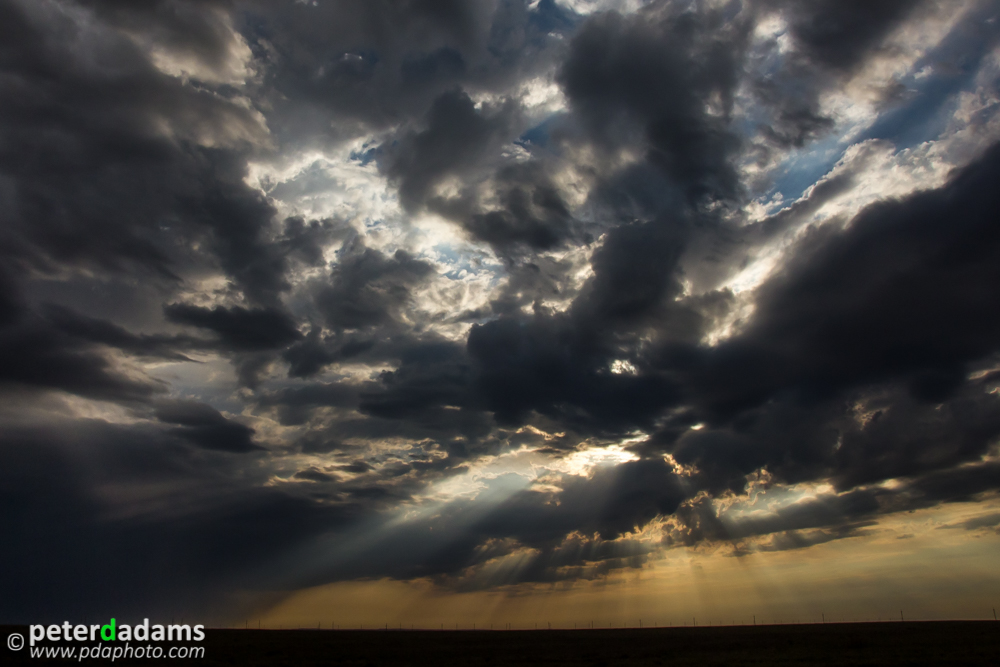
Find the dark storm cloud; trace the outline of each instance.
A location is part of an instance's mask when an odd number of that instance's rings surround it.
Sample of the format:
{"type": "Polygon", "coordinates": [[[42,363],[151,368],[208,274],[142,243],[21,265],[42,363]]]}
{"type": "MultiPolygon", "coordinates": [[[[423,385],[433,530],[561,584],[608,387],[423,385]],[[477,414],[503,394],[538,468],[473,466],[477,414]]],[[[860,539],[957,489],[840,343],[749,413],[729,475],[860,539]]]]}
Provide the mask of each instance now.
{"type": "Polygon", "coordinates": [[[24,315],[27,309],[17,284],[10,274],[6,266],[0,265],[0,328],[12,325],[24,315]]]}
{"type": "Polygon", "coordinates": [[[758,97],[771,111],[769,122],[760,124],[759,129],[763,137],[782,148],[800,148],[825,135],[835,126],[834,120],[821,114],[819,99],[822,84],[800,65],[788,65],[779,74],[755,82],[754,91],[758,97]]]}
{"type": "Polygon", "coordinates": [[[499,207],[485,212],[479,210],[470,197],[458,197],[450,200],[440,197],[433,198],[429,203],[431,210],[457,221],[475,238],[489,243],[500,256],[510,256],[523,247],[538,251],[553,249],[573,235],[577,227],[562,196],[549,177],[543,164],[539,162],[528,162],[504,166],[493,176],[492,183],[496,191],[499,207]]]}
{"type": "Polygon", "coordinates": [[[330,328],[336,330],[361,329],[394,324],[400,315],[401,309],[409,303],[412,288],[418,285],[433,272],[432,264],[412,256],[404,250],[398,250],[390,257],[374,249],[367,248],[359,240],[344,247],[328,279],[317,285],[315,297],[316,306],[330,328]]]}
{"type": "Polygon", "coordinates": [[[468,353],[476,363],[478,391],[500,422],[522,422],[532,410],[580,428],[622,433],[632,428],[648,428],[661,410],[677,403],[681,394],[671,378],[655,372],[638,375],[610,373],[612,361],[633,356],[637,336],[656,326],[666,338],[697,339],[709,320],[692,309],[673,300],[682,292],[677,266],[684,249],[689,225],[682,216],[664,217],[642,223],[623,224],[611,230],[590,261],[594,274],[581,290],[567,314],[536,313],[531,319],[518,315],[504,316],[482,325],[474,325],[468,337],[468,353]]]}
{"type": "Polygon", "coordinates": [[[194,347],[192,340],[163,335],[136,335],[110,322],[84,316],[64,308],[51,305],[43,306],[41,315],[33,311],[25,301],[15,281],[4,279],[0,269],[0,354],[0,385],[6,391],[30,388],[37,390],[58,390],[89,398],[134,404],[147,402],[167,390],[166,384],[151,379],[113,358],[103,346],[108,346],[136,356],[180,360],[187,358],[176,349],[194,347]]]}
{"type": "MultiPolygon", "coordinates": [[[[834,0],[805,3],[764,0],[753,5],[765,15],[770,12],[780,12],[789,25],[788,32],[794,47],[790,52],[783,54],[779,62],[762,67],[766,74],[752,80],[752,89],[769,113],[769,119],[758,127],[761,137],[781,148],[800,148],[828,134],[835,124],[833,118],[822,114],[820,100],[822,93],[839,85],[874,55],[887,52],[883,47],[884,40],[911,15],[920,11],[921,5],[933,4],[919,1],[894,0],[872,3],[834,0]]],[[[888,89],[899,91],[903,86],[897,82],[888,89]]]]}
{"type": "Polygon", "coordinates": [[[259,448],[252,440],[254,429],[226,418],[209,405],[190,401],[165,401],[156,406],[156,416],[162,422],[173,425],[169,432],[203,448],[239,453],[248,452],[259,448]]]}
{"type": "Polygon", "coordinates": [[[302,337],[289,315],[276,309],[249,309],[238,306],[230,308],[219,306],[210,309],[181,303],[164,305],[164,312],[167,319],[172,322],[204,329],[216,334],[224,349],[235,351],[250,351],[282,348],[298,340],[302,337]]]}
{"type": "Polygon", "coordinates": [[[676,397],[676,388],[668,381],[654,375],[639,377],[612,374],[600,363],[605,360],[585,332],[575,332],[568,318],[541,316],[527,322],[506,318],[473,327],[469,334],[468,349],[477,366],[477,385],[487,406],[502,423],[523,423],[529,413],[534,411],[585,430],[592,429],[614,432],[649,424],[657,410],[676,397]]]}
{"type": "Polygon", "coordinates": [[[546,71],[562,48],[561,36],[571,29],[576,18],[550,0],[544,0],[531,12],[523,0],[503,0],[469,3],[378,0],[374,2],[252,3],[242,17],[243,31],[252,50],[268,67],[264,96],[268,99],[275,133],[291,145],[329,141],[358,130],[381,130],[422,118],[436,101],[455,90],[503,92],[535,74],[546,71]]]}
{"type": "Polygon", "coordinates": [[[206,349],[213,346],[211,341],[183,336],[173,336],[158,334],[135,334],[112,322],[86,316],[67,308],[55,305],[48,305],[44,309],[46,319],[59,331],[72,337],[112,347],[134,355],[180,361],[191,361],[177,349],[206,349]]]}
{"type": "MultiPolygon", "coordinates": [[[[915,401],[903,387],[888,391],[855,394],[834,400],[805,402],[794,396],[771,400],[767,405],[742,412],[726,424],[688,431],[691,419],[677,419],[675,426],[664,430],[636,450],[650,455],[667,448],[679,463],[697,468],[691,482],[715,494],[744,492],[748,475],[764,467],[782,483],[801,483],[825,478],[842,491],[895,478],[914,478],[918,485],[933,478],[937,471],[978,462],[1000,436],[995,398],[972,386],[937,406],[915,401]]],[[[985,469],[969,474],[978,482],[959,492],[970,498],[996,484],[985,469]]],[[[943,489],[951,488],[948,482],[942,481],[943,489]]]]}
{"type": "Polygon", "coordinates": [[[590,326],[598,327],[605,323],[636,325],[658,307],[678,296],[682,290],[676,266],[685,248],[687,220],[665,217],[647,222],[624,224],[609,232],[604,244],[594,253],[591,263],[594,275],[573,307],[574,314],[579,313],[590,326]]]}
{"type": "Polygon", "coordinates": [[[873,534],[881,508],[879,499],[883,494],[862,490],[840,496],[828,495],[811,500],[797,502],[751,518],[731,519],[720,515],[708,498],[702,497],[683,503],[677,510],[667,526],[664,544],[670,546],[682,545],[690,547],[708,544],[725,544],[732,548],[732,555],[743,556],[754,551],[781,551],[803,549],[831,541],[873,534]]]}
{"type": "Polygon", "coordinates": [[[736,197],[740,184],[730,157],[739,146],[739,139],[727,128],[748,26],[721,11],[681,12],[659,8],[627,18],[613,12],[586,21],[574,37],[569,54],[560,71],[559,80],[573,108],[598,142],[610,146],[630,137],[620,135],[634,123],[648,142],[647,159],[663,171],[688,199],[697,203],[706,197],[727,199],[736,197]],[[714,114],[707,109],[711,105],[717,107],[714,114]]]}
{"type": "Polygon", "coordinates": [[[938,529],[946,529],[961,528],[967,530],[974,530],[982,528],[995,528],[1000,526],[1000,513],[992,513],[972,518],[957,524],[942,526],[938,529]]]}
{"type": "Polygon", "coordinates": [[[874,413],[862,429],[845,430],[840,448],[837,452],[837,472],[834,478],[839,487],[844,488],[889,478],[918,476],[961,463],[977,461],[1000,436],[1000,419],[994,397],[975,388],[966,395],[954,398],[930,410],[925,403],[899,399],[874,413]]]}
{"type": "Polygon", "coordinates": [[[975,465],[969,465],[951,469],[937,470],[915,480],[911,483],[911,487],[928,499],[928,504],[938,501],[951,502],[962,502],[974,500],[978,495],[1000,489],[1000,465],[995,460],[975,465]]]}
{"type": "Polygon", "coordinates": [[[183,271],[216,261],[252,301],[270,303],[285,286],[286,259],[266,242],[274,211],[261,195],[242,183],[247,169],[241,154],[223,147],[246,147],[265,140],[264,131],[250,110],[203,86],[193,86],[158,71],[133,39],[99,22],[78,21],[49,2],[31,3],[5,2],[3,8],[4,51],[0,54],[0,66],[6,73],[0,114],[3,136],[2,171],[16,203],[2,212],[4,244],[11,262],[49,273],[60,267],[135,274],[146,280],[175,281],[183,271]],[[209,258],[191,250],[198,245],[208,251],[209,258]]]}
{"type": "MultiPolygon", "coordinates": [[[[354,408],[359,404],[358,388],[347,384],[333,383],[316,383],[302,386],[288,387],[273,392],[258,391],[258,405],[265,409],[274,409],[279,423],[287,425],[304,424],[308,422],[317,408],[335,407],[340,408],[354,408]]],[[[332,443],[336,443],[336,439],[330,438],[332,443]]],[[[313,446],[322,446],[319,442],[313,446]]]]}
{"type": "Polygon", "coordinates": [[[93,10],[96,16],[110,24],[132,33],[138,33],[173,52],[190,55],[213,69],[221,69],[226,66],[236,37],[227,23],[228,15],[226,11],[233,3],[229,0],[156,0],[138,3],[125,0],[81,0],[80,5],[93,10]]]}
{"type": "Polygon", "coordinates": [[[474,397],[469,393],[472,376],[472,370],[462,347],[453,343],[443,341],[413,346],[403,352],[397,370],[381,372],[379,379],[382,391],[362,394],[364,409],[373,414],[394,418],[419,418],[424,409],[446,406],[455,407],[473,405],[474,397]]]}
{"type": "MultiPolygon", "coordinates": [[[[366,246],[357,238],[344,243],[328,275],[310,283],[309,290],[316,320],[308,333],[285,351],[282,356],[289,365],[289,377],[307,378],[315,375],[331,364],[351,360],[369,363],[399,359],[406,349],[420,343],[409,330],[411,326],[405,320],[404,312],[413,305],[413,292],[435,274],[433,265],[402,250],[398,250],[390,256],[366,246]]],[[[417,322],[417,333],[424,328],[424,323],[417,322]]]]}
{"type": "Polygon", "coordinates": [[[349,235],[348,228],[338,221],[330,220],[313,220],[307,221],[299,215],[285,220],[285,227],[282,235],[277,241],[283,255],[297,260],[306,266],[313,267],[324,265],[322,249],[332,241],[346,239],[349,235]]]}
{"type": "Polygon", "coordinates": [[[554,299],[573,295],[576,287],[571,277],[572,261],[545,256],[537,256],[529,260],[509,263],[507,267],[507,281],[495,298],[491,299],[488,308],[483,308],[458,314],[455,320],[466,322],[480,322],[490,314],[498,316],[515,316],[526,306],[544,308],[544,302],[554,299]]]}
{"type": "Polygon", "coordinates": [[[314,467],[310,467],[310,468],[296,472],[293,478],[316,482],[324,482],[333,481],[335,477],[320,470],[314,467]]]}
{"type": "Polygon", "coordinates": [[[791,531],[774,534],[769,541],[758,546],[759,551],[782,551],[802,549],[840,539],[869,535],[875,532],[869,529],[878,523],[873,521],[839,526],[832,529],[807,531],[803,532],[797,531],[791,531]]]}
{"type": "Polygon", "coordinates": [[[426,129],[399,139],[398,144],[385,149],[391,153],[387,161],[386,172],[389,177],[397,181],[402,204],[411,210],[420,207],[434,186],[449,176],[454,176],[476,165],[483,155],[494,152],[506,141],[511,130],[511,116],[515,110],[510,104],[490,112],[485,108],[479,110],[464,91],[457,89],[442,95],[435,100],[428,113],[426,129]]]}
{"type": "Polygon", "coordinates": [[[372,349],[376,344],[376,339],[351,335],[322,337],[318,329],[313,329],[302,342],[295,344],[283,353],[283,357],[289,364],[289,376],[303,378],[314,376],[326,367],[339,361],[345,361],[356,357],[372,349]]]}
{"type": "MultiPolygon", "coordinates": [[[[911,13],[920,8],[921,0],[886,0],[879,2],[865,2],[858,0],[821,0],[808,3],[782,3],[782,7],[790,12],[791,31],[799,48],[813,61],[834,69],[847,70],[857,65],[867,53],[880,46],[881,41],[911,13]]],[[[775,5],[780,3],[764,3],[775,5]]]]}
{"type": "Polygon", "coordinates": [[[834,413],[840,420],[830,415],[830,411],[819,409],[803,409],[795,405],[778,404],[769,409],[747,414],[736,428],[686,430],[692,420],[685,418],[676,431],[667,428],[658,435],[672,444],[666,446],[681,465],[696,466],[698,473],[696,483],[715,495],[730,490],[741,493],[747,483],[747,476],[765,465],[784,480],[814,479],[823,473],[836,446],[843,415],[834,413]]]}
{"type": "Polygon", "coordinates": [[[876,491],[860,490],[836,496],[822,496],[816,499],[801,501],[785,507],[779,511],[761,518],[750,518],[727,522],[726,531],[729,537],[734,539],[835,525],[847,525],[849,532],[858,526],[857,519],[875,515],[880,509],[878,498],[880,494],[876,491]]]}
{"type": "Polygon", "coordinates": [[[786,268],[759,289],[753,321],[742,334],[707,354],[694,382],[700,388],[698,402],[709,411],[723,413],[761,403],[777,392],[797,391],[823,398],[843,389],[893,379],[908,382],[914,397],[934,403],[948,397],[962,382],[963,367],[995,351],[1000,319],[992,316],[994,295],[987,286],[995,283],[1000,240],[992,215],[1000,201],[992,184],[1000,170],[1000,147],[994,147],[979,161],[960,172],[942,189],[914,195],[903,201],[878,203],[867,208],[842,232],[834,225],[815,227],[801,240],[786,268]]]}
{"type": "Polygon", "coordinates": [[[162,383],[128,373],[111,362],[101,351],[86,343],[44,325],[28,325],[0,330],[0,385],[6,385],[7,389],[28,387],[59,390],[90,398],[131,403],[148,401],[158,394],[167,391],[162,383]]]}
{"type": "Polygon", "coordinates": [[[339,383],[316,383],[312,384],[294,386],[271,392],[261,391],[258,395],[261,406],[282,406],[302,408],[311,407],[348,407],[356,405],[358,400],[358,388],[347,384],[339,383]]]}
{"type": "Polygon", "coordinates": [[[303,437],[300,446],[311,451],[336,450],[344,439],[368,441],[389,438],[405,438],[411,441],[432,441],[448,452],[447,465],[453,466],[492,447],[479,442],[490,434],[496,425],[477,394],[474,382],[475,372],[463,346],[442,340],[408,340],[386,350],[399,365],[393,370],[381,372],[376,379],[364,382],[314,383],[291,386],[273,392],[259,392],[258,406],[272,412],[280,423],[290,425],[309,424],[319,411],[325,414],[332,408],[337,415],[328,432],[316,431],[303,437]],[[329,439],[332,445],[323,445],[323,438],[329,439]]]}

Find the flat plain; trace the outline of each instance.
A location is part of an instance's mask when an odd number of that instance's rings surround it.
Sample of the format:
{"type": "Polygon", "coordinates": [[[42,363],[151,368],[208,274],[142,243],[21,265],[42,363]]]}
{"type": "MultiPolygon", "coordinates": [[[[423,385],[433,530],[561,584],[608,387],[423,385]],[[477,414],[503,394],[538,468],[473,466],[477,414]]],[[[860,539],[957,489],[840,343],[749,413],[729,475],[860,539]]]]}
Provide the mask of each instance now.
{"type": "MultiPolygon", "coordinates": [[[[838,666],[1000,665],[1000,623],[989,621],[944,621],[940,622],[901,622],[583,630],[446,631],[371,630],[249,630],[217,629],[207,630],[205,659],[176,661],[191,665],[305,665],[430,667],[515,665],[522,666],[715,666],[838,666]]],[[[3,648],[7,664],[67,663],[63,660],[31,660],[27,648],[15,653],[3,648]]],[[[0,627],[4,639],[11,632],[27,633],[27,627],[0,627]]],[[[115,660],[116,665],[150,664],[148,660],[115,660]]],[[[173,661],[155,660],[154,665],[173,661]]]]}

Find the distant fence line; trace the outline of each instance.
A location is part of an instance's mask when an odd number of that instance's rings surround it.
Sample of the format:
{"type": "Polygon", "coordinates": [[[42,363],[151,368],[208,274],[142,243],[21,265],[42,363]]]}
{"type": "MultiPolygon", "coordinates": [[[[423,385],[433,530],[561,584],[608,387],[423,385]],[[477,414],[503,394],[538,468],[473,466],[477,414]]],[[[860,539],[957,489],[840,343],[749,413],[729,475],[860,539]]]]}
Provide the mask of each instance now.
{"type": "MultiPolygon", "coordinates": [[[[668,621],[667,625],[637,619],[631,624],[627,622],[613,622],[599,623],[591,620],[563,625],[535,621],[517,624],[512,622],[482,624],[475,622],[463,625],[457,622],[453,624],[440,623],[419,625],[414,623],[407,624],[400,622],[377,624],[351,623],[345,624],[332,621],[324,623],[318,620],[315,626],[287,624],[267,625],[259,619],[254,626],[248,618],[243,627],[231,626],[225,629],[292,630],[358,630],[381,631],[549,631],[612,629],[657,629],[691,627],[748,627],[776,625],[797,625],[859,623],[880,623],[933,622],[990,620],[990,616],[945,619],[935,618],[907,618],[901,609],[898,617],[889,615],[870,618],[839,616],[829,616],[824,612],[820,612],[819,618],[810,620],[774,618],[768,620],[762,616],[752,615],[750,620],[729,620],[710,619],[700,625],[696,616],[680,622],[668,621]]],[[[993,621],[999,621],[996,609],[991,610],[993,621]]]]}

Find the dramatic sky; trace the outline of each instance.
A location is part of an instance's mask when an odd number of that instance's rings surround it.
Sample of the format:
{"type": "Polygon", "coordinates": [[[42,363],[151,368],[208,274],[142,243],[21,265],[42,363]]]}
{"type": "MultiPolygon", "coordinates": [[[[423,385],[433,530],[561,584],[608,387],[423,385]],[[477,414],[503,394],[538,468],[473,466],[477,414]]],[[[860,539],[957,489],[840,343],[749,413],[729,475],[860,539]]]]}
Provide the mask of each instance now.
{"type": "Polygon", "coordinates": [[[984,617],[1000,600],[1000,2],[994,0],[358,0],[0,0],[0,621],[36,622],[174,615],[225,622],[304,623],[652,623],[834,617],[984,617]]]}

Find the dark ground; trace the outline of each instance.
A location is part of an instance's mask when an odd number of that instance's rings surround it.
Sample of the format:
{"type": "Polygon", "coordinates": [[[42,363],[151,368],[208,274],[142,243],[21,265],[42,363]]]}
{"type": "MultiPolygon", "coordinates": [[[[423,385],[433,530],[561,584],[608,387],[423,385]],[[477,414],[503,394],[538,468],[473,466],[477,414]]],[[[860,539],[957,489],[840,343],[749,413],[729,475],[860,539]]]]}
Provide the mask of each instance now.
{"type": "MultiPolygon", "coordinates": [[[[338,665],[364,667],[372,665],[448,667],[452,666],[547,665],[623,666],[654,665],[702,666],[867,665],[1000,665],[1000,623],[994,622],[873,623],[596,630],[515,631],[424,631],[208,630],[205,659],[177,661],[192,665],[338,665]]],[[[70,663],[67,660],[31,660],[27,648],[13,653],[3,646],[1,664],[70,663]]],[[[27,627],[0,626],[3,642],[14,631],[27,635],[27,627]]],[[[117,661],[113,664],[150,664],[147,660],[117,661]]],[[[87,660],[88,664],[111,662],[87,660]]]]}

